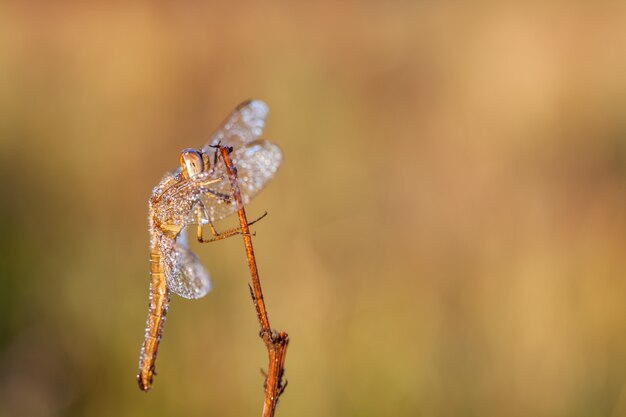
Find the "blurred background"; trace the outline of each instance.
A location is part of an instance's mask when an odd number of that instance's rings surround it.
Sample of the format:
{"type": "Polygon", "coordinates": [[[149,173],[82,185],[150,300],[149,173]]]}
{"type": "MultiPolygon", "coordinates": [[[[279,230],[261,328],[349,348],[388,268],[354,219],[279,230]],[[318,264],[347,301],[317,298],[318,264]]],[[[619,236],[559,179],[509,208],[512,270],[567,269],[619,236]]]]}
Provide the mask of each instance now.
{"type": "Polygon", "coordinates": [[[184,2],[25,2],[1,4],[0,10],[0,416],[259,416],[266,354],[247,287],[249,277],[241,239],[193,247],[213,275],[214,289],[205,299],[189,301],[173,297],[158,358],[154,389],[145,395],[134,381],[147,312],[149,274],[148,197],[165,172],[177,166],[180,149],[200,146],[238,103],[252,96],[265,100],[271,110],[264,136],[283,147],[284,163],[271,185],[249,206],[250,217],[270,212],[255,228],[255,246],[272,325],[292,336],[285,367],[289,385],[278,407],[278,416],[626,416],[626,2],[319,2],[312,3],[270,2],[227,4],[184,2]]]}

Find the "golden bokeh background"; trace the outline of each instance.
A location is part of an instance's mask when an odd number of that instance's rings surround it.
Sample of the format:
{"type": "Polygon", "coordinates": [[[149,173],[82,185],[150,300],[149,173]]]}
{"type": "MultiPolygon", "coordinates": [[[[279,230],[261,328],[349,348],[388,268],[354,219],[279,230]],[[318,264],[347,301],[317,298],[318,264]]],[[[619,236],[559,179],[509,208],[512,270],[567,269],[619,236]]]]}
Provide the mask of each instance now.
{"type": "Polygon", "coordinates": [[[193,247],[212,273],[215,289],[204,299],[191,302],[174,296],[164,333],[153,391],[143,394],[136,386],[137,361],[147,313],[148,279],[147,199],[163,174],[176,166],[181,148],[201,146],[221,120],[243,99],[263,98],[271,110],[264,136],[283,147],[285,162],[270,186],[249,207],[251,217],[268,210],[269,216],[254,228],[256,249],[272,326],[289,331],[291,341],[285,366],[289,385],[279,405],[277,416],[626,416],[626,2],[332,2],[49,2],[27,1],[0,5],[0,171],[2,182],[0,213],[0,417],[63,416],[244,416],[261,414],[263,378],[258,370],[268,362],[247,288],[248,274],[241,239],[193,247]]]}

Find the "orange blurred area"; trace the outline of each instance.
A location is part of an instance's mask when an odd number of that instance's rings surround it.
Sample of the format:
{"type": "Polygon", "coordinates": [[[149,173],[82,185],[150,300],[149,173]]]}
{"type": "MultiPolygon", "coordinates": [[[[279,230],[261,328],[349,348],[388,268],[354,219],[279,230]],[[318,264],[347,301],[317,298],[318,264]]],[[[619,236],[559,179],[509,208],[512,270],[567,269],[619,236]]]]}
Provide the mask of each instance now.
{"type": "Polygon", "coordinates": [[[277,2],[215,3],[177,2],[26,2],[0,4],[0,172],[3,184],[0,207],[0,416],[244,416],[261,414],[266,355],[247,288],[248,272],[241,239],[192,246],[212,274],[214,290],[198,302],[173,297],[159,353],[154,389],[145,395],[136,386],[135,375],[147,312],[149,269],[147,199],[163,174],[177,166],[180,149],[203,145],[220,122],[240,102],[253,96],[270,104],[270,114],[264,136],[281,146],[285,161],[274,180],[249,206],[249,217],[270,212],[257,226],[254,242],[272,326],[288,331],[291,339],[286,361],[287,386],[276,416],[626,416],[626,3],[620,2],[277,2]]]}

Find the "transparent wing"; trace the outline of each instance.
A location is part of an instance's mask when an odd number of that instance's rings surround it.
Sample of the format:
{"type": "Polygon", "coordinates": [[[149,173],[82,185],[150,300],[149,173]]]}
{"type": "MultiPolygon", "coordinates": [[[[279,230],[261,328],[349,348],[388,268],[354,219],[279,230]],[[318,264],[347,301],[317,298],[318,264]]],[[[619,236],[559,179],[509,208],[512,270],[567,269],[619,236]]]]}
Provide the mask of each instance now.
{"type": "MultiPolygon", "coordinates": [[[[253,197],[266,186],[269,181],[273,178],[282,161],[282,152],[278,146],[265,140],[256,140],[240,148],[236,148],[231,155],[232,161],[237,170],[237,174],[243,205],[248,204],[253,197]]],[[[237,207],[234,201],[229,202],[219,196],[230,196],[230,184],[224,163],[220,160],[215,168],[215,177],[224,177],[222,181],[208,187],[215,193],[207,193],[202,196],[200,205],[198,205],[192,215],[196,217],[194,223],[199,223],[198,218],[203,223],[210,221],[214,222],[222,219],[235,212],[237,207]]]]}
{"type": "Polygon", "coordinates": [[[235,109],[215,132],[209,141],[203,148],[203,152],[210,153],[216,151],[212,147],[220,143],[224,146],[231,146],[236,149],[244,147],[245,145],[258,139],[262,133],[269,110],[267,105],[263,101],[252,99],[239,104],[235,109]]]}
{"type": "Polygon", "coordinates": [[[194,253],[189,250],[186,245],[186,231],[183,230],[169,252],[165,262],[166,266],[165,271],[166,279],[169,289],[176,294],[184,298],[193,299],[204,297],[211,290],[211,282],[208,273],[194,253]]]}
{"type": "Polygon", "coordinates": [[[211,177],[224,179],[220,182],[209,186],[211,191],[204,194],[197,202],[191,211],[188,218],[188,224],[215,222],[224,218],[233,213],[237,210],[236,203],[227,201],[230,194],[230,185],[223,161],[219,160],[216,145],[229,146],[233,147],[231,158],[237,170],[239,187],[244,205],[248,203],[273,177],[282,161],[282,153],[279,147],[268,141],[258,139],[262,133],[269,110],[268,106],[261,100],[249,100],[240,104],[214,133],[208,143],[201,150],[212,157],[210,162],[214,165],[211,172],[211,177]]]}

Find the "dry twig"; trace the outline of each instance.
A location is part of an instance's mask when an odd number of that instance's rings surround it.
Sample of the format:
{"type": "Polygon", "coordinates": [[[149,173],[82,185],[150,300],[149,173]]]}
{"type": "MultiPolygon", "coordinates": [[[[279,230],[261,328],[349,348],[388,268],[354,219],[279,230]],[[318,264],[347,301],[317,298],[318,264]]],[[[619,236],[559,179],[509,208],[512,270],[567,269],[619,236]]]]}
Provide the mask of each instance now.
{"type": "Polygon", "coordinates": [[[260,327],[260,336],[268,349],[269,363],[265,384],[265,398],[262,417],[273,417],[279,398],[287,384],[283,384],[284,362],[289,339],[287,333],[283,331],[276,333],[271,329],[262,291],[248,223],[237,180],[236,170],[229,155],[231,148],[220,146],[220,151],[228,173],[233,196],[238,208],[238,215],[251,275],[252,284],[249,289],[255,306],[260,327]]]}

